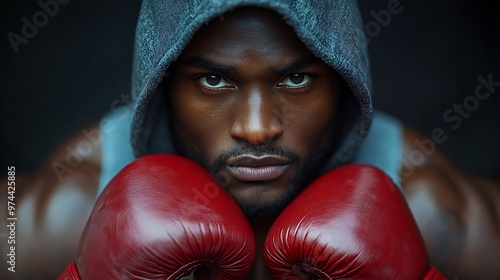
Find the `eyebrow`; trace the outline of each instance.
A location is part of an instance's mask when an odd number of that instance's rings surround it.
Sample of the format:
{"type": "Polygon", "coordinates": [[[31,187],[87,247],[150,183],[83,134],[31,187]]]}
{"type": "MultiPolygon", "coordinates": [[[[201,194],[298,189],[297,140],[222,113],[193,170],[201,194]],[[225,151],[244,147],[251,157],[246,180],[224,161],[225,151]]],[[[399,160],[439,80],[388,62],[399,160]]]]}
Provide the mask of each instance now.
{"type": "Polygon", "coordinates": [[[223,74],[228,74],[237,72],[235,68],[225,65],[220,64],[212,60],[199,56],[193,56],[187,58],[183,61],[181,62],[183,66],[184,65],[196,68],[208,70],[216,73],[223,74]]]}
{"type": "Polygon", "coordinates": [[[274,69],[273,71],[275,74],[282,75],[291,74],[297,71],[310,66],[314,65],[314,64],[322,62],[322,60],[317,57],[305,57],[297,60],[285,66],[274,69]]]}
{"type": "MultiPolygon", "coordinates": [[[[200,56],[193,56],[185,59],[180,63],[183,65],[200,69],[204,69],[215,73],[222,74],[229,74],[238,72],[236,68],[218,63],[210,59],[200,56]]],[[[270,69],[270,73],[271,72],[277,75],[282,75],[291,74],[297,71],[323,61],[316,57],[305,57],[297,60],[285,66],[274,69],[270,69]]]]}

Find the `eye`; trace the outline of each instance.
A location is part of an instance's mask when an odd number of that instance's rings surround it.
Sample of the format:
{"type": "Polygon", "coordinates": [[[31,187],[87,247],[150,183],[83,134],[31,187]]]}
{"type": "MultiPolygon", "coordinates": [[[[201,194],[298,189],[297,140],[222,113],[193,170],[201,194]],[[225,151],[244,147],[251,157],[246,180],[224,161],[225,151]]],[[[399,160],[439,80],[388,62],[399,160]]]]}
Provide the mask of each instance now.
{"type": "Polygon", "coordinates": [[[233,85],[232,84],[223,78],[217,75],[204,75],[198,79],[201,84],[206,87],[210,89],[218,89],[223,88],[230,87],[233,85]]]}
{"type": "Polygon", "coordinates": [[[306,85],[310,82],[311,78],[310,76],[306,74],[296,73],[286,77],[281,81],[278,84],[278,86],[295,87],[302,87],[306,85]]]}

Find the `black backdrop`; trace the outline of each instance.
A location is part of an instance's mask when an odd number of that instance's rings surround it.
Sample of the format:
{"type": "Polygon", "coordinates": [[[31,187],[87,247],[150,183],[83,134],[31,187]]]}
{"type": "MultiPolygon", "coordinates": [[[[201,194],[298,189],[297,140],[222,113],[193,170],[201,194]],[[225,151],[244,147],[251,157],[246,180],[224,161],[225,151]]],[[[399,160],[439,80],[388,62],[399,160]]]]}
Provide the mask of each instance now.
{"type": "MultiPolygon", "coordinates": [[[[492,178],[500,179],[500,86],[485,100],[473,103],[479,75],[500,82],[500,2],[492,0],[471,1],[459,0],[426,1],[410,0],[385,0],[381,1],[359,0],[367,28],[374,83],[375,106],[400,118],[407,124],[429,137],[433,129],[441,128],[449,138],[438,146],[463,170],[492,178]],[[469,109],[473,108],[466,118],[460,116],[461,124],[444,120],[443,114],[466,100],[469,109]]],[[[111,108],[112,101],[130,90],[130,76],[134,30],[140,1],[60,0],[59,10],[45,19],[38,13],[43,10],[37,1],[17,0],[1,0],[1,17],[0,134],[0,166],[15,166],[22,171],[34,170],[64,139],[80,131],[87,125],[96,121],[111,108]],[[32,22],[37,12],[39,28],[32,38],[18,45],[17,54],[9,39],[9,32],[22,36],[23,16],[32,22]]],[[[448,116],[457,118],[457,112],[448,116]]]]}

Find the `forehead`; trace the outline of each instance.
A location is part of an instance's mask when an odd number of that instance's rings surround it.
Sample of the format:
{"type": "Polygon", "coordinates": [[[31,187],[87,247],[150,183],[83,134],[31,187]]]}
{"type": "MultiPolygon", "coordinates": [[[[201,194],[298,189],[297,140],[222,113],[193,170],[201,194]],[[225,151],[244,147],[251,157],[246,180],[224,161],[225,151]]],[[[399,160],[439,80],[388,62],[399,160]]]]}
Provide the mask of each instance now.
{"type": "Polygon", "coordinates": [[[202,27],[193,37],[191,41],[181,55],[181,57],[192,56],[204,56],[216,60],[222,59],[226,61],[235,60],[232,62],[237,62],[245,57],[252,59],[261,59],[269,61],[274,61],[279,60],[285,63],[290,60],[295,60],[301,57],[311,57],[313,55],[297,36],[292,27],[286,24],[281,15],[273,11],[267,9],[255,7],[242,7],[226,13],[212,20],[202,27]]]}

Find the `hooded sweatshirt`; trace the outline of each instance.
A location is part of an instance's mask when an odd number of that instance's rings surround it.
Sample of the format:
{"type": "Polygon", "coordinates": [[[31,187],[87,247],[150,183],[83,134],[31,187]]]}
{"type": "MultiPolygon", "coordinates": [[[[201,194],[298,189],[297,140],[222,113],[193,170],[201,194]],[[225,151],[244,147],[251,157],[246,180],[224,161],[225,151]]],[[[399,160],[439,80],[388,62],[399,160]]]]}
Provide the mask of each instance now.
{"type": "Polygon", "coordinates": [[[243,6],[255,6],[270,9],[280,14],[285,22],[293,28],[299,38],[311,52],[335,70],[344,79],[347,89],[341,105],[344,111],[340,140],[326,165],[321,168],[323,172],[347,163],[367,163],[378,167],[385,172],[398,184],[402,143],[402,127],[400,122],[389,116],[373,110],[372,104],[370,72],[367,48],[362,20],[355,0],[223,0],[192,0],[184,1],[162,0],[143,0],[136,31],[131,94],[133,102],[129,106],[116,109],[105,117],[107,129],[102,129],[102,163],[99,193],[117,172],[136,158],[150,153],[176,153],[172,139],[164,97],[161,93],[163,78],[168,68],[177,58],[203,24],[233,9],[243,6]]]}

